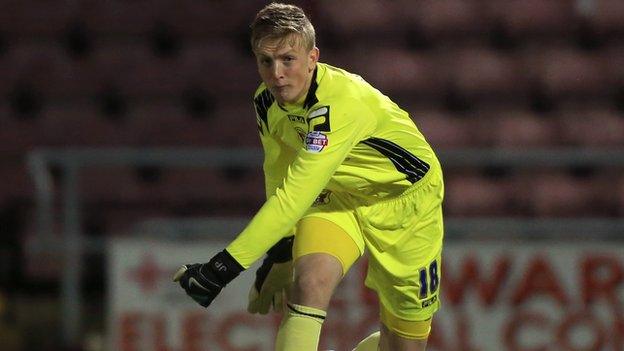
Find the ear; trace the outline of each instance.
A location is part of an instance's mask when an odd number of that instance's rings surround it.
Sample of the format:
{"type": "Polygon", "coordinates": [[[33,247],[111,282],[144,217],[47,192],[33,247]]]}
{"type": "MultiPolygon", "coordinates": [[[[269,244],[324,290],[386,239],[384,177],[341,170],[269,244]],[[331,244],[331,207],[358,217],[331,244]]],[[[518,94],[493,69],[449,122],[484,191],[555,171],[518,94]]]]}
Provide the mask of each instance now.
{"type": "Polygon", "coordinates": [[[316,68],[316,64],[318,61],[320,56],[320,52],[318,48],[319,47],[315,47],[309,52],[308,57],[308,68],[310,72],[314,70],[316,68]]]}

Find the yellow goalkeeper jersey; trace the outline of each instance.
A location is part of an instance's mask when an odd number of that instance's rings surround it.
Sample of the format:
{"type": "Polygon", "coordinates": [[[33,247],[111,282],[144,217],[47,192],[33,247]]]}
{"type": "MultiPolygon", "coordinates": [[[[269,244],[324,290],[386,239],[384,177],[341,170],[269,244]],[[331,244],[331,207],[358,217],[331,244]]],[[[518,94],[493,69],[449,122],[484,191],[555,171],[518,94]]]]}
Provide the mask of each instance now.
{"type": "Polygon", "coordinates": [[[279,105],[263,83],[253,96],[260,136],[265,156],[263,167],[265,178],[267,200],[248,225],[226,249],[243,266],[247,268],[283,237],[290,234],[298,221],[312,205],[324,188],[337,194],[344,193],[364,205],[397,196],[422,178],[432,166],[438,165],[435,154],[407,113],[359,76],[326,64],[318,63],[310,87],[303,103],[298,105],[279,105]]]}

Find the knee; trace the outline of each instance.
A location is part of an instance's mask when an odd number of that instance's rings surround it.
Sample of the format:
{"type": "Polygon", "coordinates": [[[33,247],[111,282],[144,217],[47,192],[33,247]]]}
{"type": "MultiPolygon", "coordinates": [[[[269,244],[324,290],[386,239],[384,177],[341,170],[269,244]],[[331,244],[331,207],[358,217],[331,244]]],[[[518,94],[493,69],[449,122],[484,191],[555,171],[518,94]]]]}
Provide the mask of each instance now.
{"type": "Polygon", "coordinates": [[[295,279],[294,286],[299,296],[306,298],[318,298],[331,295],[333,292],[334,279],[327,273],[320,271],[309,271],[301,274],[295,275],[295,279]]]}
{"type": "Polygon", "coordinates": [[[295,267],[295,276],[294,283],[292,287],[292,299],[295,303],[326,310],[334,290],[342,278],[342,267],[339,261],[335,258],[323,257],[310,257],[304,256],[297,261],[295,267]]]}

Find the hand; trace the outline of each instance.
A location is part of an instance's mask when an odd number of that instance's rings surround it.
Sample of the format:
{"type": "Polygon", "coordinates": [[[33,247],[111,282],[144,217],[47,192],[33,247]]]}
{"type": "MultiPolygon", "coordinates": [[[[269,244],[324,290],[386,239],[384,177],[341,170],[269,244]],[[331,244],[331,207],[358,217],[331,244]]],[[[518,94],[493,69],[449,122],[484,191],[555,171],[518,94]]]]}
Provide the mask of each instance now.
{"type": "Polygon", "coordinates": [[[256,280],[250,289],[247,308],[248,312],[253,313],[267,314],[272,307],[275,312],[281,312],[285,298],[285,292],[292,280],[292,252],[293,236],[283,239],[270,249],[260,268],[256,271],[256,280]]]}
{"type": "Polygon", "coordinates": [[[203,307],[208,307],[214,299],[224,287],[244,270],[244,269],[225,249],[212,258],[208,263],[200,264],[187,264],[182,266],[175,274],[173,278],[173,282],[179,282],[180,286],[185,290],[187,294],[203,307]]]}

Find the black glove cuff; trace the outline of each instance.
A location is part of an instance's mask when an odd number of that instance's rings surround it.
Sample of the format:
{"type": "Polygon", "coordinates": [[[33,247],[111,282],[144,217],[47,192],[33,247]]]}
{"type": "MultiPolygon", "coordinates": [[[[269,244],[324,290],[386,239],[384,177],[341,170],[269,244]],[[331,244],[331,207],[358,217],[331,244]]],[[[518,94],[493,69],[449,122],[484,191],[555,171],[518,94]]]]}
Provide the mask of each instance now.
{"type": "Polygon", "coordinates": [[[207,276],[211,274],[219,280],[223,287],[239,275],[245,268],[233,258],[230,253],[224,250],[215,255],[207,264],[202,265],[201,270],[202,274],[207,276]]]}
{"type": "Polygon", "coordinates": [[[275,263],[281,263],[286,262],[292,260],[292,249],[294,240],[294,236],[290,236],[288,237],[284,237],[268,250],[267,255],[270,260],[275,263]]]}

